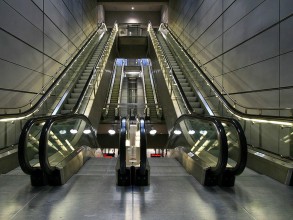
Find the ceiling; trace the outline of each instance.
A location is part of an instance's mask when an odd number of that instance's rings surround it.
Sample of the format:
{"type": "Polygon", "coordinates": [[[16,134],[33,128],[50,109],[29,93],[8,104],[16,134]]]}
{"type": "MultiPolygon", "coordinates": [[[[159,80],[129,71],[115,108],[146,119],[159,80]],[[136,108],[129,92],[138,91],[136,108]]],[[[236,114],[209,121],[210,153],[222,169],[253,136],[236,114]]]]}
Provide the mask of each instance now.
{"type": "Polygon", "coordinates": [[[133,2],[127,1],[107,1],[103,0],[105,1],[98,1],[98,4],[100,4],[104,6],[104,10],[107,11],[161,11],[162,6],[167,4],[168,1],[165,1],[161,0],[157,1],[153,0],[149,2],[150,1],[131,1],[133,2]],[[134,9],[131,8],[134,7],[134,9]]]}

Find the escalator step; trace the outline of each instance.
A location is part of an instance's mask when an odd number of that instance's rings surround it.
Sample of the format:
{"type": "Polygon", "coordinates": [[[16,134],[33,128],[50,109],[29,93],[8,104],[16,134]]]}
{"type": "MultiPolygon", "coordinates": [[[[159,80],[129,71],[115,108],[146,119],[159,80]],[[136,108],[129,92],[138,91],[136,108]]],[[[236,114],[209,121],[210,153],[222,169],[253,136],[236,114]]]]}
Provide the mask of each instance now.
{"type": "Polygon", "coordinates": [[[75,88],[79,88],[77,89],[82,88],[85,86],[85,83],[81,84],[77,83],[75,86],[75,88]]]}
{"type": "Polygon", "coordinates": [[[72,110],[75,104],[65,104],[64,106],[64,110],[72,110]]]}
{"type": "Polygon", "coordinates": [[[81,93],[74,93],[74,92],[70,94],[71,98],[79,98],[80,94],[81,93]]]}
{"type": "Polygon", "coordinates": [[[204,112],[205,111],[201,108],[194,108],[193,111],[198,114],[203,114],[204,112]]]}
{"type": "Polygon", "coordinates": [[[82,88],[74,88],[74,93],[81,93],[82,92],[82,88]]]}
{"type": "Polygon", "coordinates": [[[71,110],[61,110],[61,114],[66,114],[71,113],[71,110]]]}
{"type": "Polygon", "coordinates": [[[200,103],[198,102],[190,102],[190,105],[194,108],[200,108],[200,103]]]}
{"type": "Polygon", "coordinates": [[[69,104],[76,104],[76,103],[78,99],[76,98],[69,98],[68,101],[69,104]]]}

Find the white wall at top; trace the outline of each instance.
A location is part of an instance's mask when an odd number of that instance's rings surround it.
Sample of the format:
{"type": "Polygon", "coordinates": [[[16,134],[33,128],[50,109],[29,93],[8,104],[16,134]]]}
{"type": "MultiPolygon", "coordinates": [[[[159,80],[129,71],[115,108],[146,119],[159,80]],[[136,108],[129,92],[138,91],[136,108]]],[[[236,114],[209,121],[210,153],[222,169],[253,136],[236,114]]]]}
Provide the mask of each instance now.
{"type": "Polygon", "coordinates": [[[97,5],[97,11],[98,21],[96,22],[101,23],[105,22],[105,13],[103,5],[97,5]]]}
{"type": "Polygon", "coordinates": [[[56,72],[63,67],[65,61],[69,58],[96,27],[97,17],[95,0],[20,0],[2,0],[0,3],[0,73],[1,78],[0,83],[0,108],[7,107],[18,107],[27,104],[32,97],[37,93],[41,91],[42,86],[48,82],[52,76],[57,76],[56,72]]]}
{"type": "Polygon", "coordinates": [[[159,26],[161,19],[161,13],[160,11],[156,12],[148,11],[106,11],[105,14],[105,21],[107,26],[112,26],[116,20],[119,23],[143,23],[147,24],[150,20],[154,26],[159,26]]]}

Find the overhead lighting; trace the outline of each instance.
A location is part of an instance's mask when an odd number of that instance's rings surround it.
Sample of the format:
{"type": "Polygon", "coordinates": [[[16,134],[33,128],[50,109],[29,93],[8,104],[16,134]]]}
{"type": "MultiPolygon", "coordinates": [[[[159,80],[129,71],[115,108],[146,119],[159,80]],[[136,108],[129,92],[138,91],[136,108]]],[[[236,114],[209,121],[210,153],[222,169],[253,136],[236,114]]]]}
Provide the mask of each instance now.
{"type": "Polygon", "coordinates": [[[174,134],[179,135],[182,133],[181,131],[176,129],[175,131],[174,129],[174,134]]]}
{"type": "Polygon", "coordinates": [[[108,132],[110,135],[113,135],[117,132],[113,129],[109,129],[108,132]]]}
{"type": "Polygon", "coordinates": [[[206,130],[203,130],[199,131],[200,134],[205,135],[208,133],[206,130]]]}
{"type": "Polygon", "coordinates": [[[131,9],[134,10],[135,9],[132,5],[131,9]]]}
{"type": "Polygon", "coordinates": [[[78,131],[75,129],[71,129],[70,132],[72,134],[76,134],[78,131]]]}
{"type": "Polygon", "coordinates": [[[85,134],[90,134],[91,132],[91,130],[89,129],[87,129],[82,132],[85,134]]]}
{"type": "Polygon", "coordinates": [[[60,129],[59,134],[63,134],[61,135],[66,134],[66,130],[61,130],[60,129]]]}
{"type": "Polygon", "coordinates": [[[157,131],[156,129],[151,129],[149,133],[151,134],[149,135],[154,135],[158,132],[157,131]]]}
{"type": "Polygon", "coordinates": [[[190,130],[187,132],[191,135],[195,134],[195,130],[190,130]]]}

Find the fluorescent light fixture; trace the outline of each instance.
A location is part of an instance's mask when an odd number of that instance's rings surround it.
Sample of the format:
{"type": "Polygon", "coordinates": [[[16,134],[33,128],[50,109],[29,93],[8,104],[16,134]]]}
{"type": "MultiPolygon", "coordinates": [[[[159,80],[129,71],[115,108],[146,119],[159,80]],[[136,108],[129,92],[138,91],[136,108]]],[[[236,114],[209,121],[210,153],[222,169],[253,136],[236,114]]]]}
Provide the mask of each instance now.
{"type": "Polygon", "coordinates": [[[59,134],[63,134],[62,135],[67,133],[66,130],[61,130],[60,129],[59,134]]]}
{"type": "Polygon", "coordinates": [[[70,132],[72,134],[76,134],[78,131],[75,129],[71,129],[70,132]]]}
{"type": "Polygon", "coordinates": [[[113,135],[117,132],[113,129],[109,129],[108,132],[110,135],[113,135]]]}
{"type": "Polygon", "coordinates": [[[154,135],[158,132],[157,131],[156,129],[151,129],[149,133],[151,134],[149,135],[154,135]]]}
{"type": "Polygon", "coordinates": [[[91,132],[91,130],[90,129],[86,129],[82,132],[85,134],[90,134],[91,132]]]}
{"type": "Polygon", "coordinates": [[[187,132],[191,135],[195,134],[195,130],[190,130],[187,132]]]}
{"type": "Polygon", "coordinates": [[[176,129],[175,131],[174,129],[174,134],[179,135],[182,133],[181,131],[176,129]]]}

